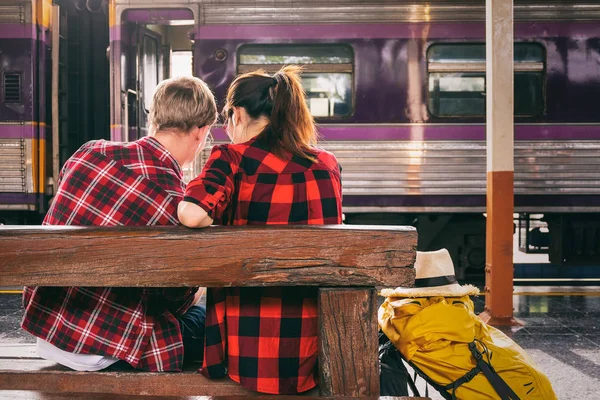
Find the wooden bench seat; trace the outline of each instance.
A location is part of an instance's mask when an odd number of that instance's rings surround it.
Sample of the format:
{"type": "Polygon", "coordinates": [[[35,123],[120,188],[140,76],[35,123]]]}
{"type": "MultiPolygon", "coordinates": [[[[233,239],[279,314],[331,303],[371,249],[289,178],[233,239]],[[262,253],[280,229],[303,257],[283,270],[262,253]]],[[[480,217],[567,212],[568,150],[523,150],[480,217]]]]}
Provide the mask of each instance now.
{"type": "MultiPolygon", "coordinates": [[[[211,397],[199,396],[152,396],[124,395],[116,397],[112,394],[100,394],[96,393],[86,394],[84,398],[81,393],[51,393],[35,391],[0,391],[0,400],[79,400],[83,398],[87,400],[191,400],[297,400],[299,396],[272,396],[267,395],[250,397],[237,395],[227,396],[215,396],[211,397]]],[[[430,400],[429,398],[421,397],[385,397],[368,396],[364,397],[344,397],[344,399],[379,400],[430,400]]],[[[306,400],[330,400],[341,399],[338,397],[327,397],[301,396],[300,398],[306,400]]]]}
{"type": "Polygon", "coordinates": [[[7,390],[38,390],[42,387],[47,393],[66,391],[74,393],[101,393],[119,395],[192,396],[201,393],[207,396],[242,395],[256,395],[256,393],[246,390],[238,384],[228,379],[209,379],[198,373],[199,364],[186,366],[185,370],[180,373],[152,373],[140,371],[108,372],[76,372],[53,362],[41,359],[37,356],[34,344],[16,344],[10,345],[0,344],[0,388],[7,390]]]}
{"type": "MultiPolygon", "coordinates": [[[[195,286],[218,287],[273,286],[319,286],[319,340],[320,396],[371,397],[379,396],[379,376],[377,352],[376,286],[394,287],[413,284],[417,237],[416,231],[412,227],[369,226],[214,227],[203,230],[192,230],[181,227],[130,227],[116,228],[82,227],[4,227],[0,228],[0,282],[6,286],[115,286],[160,287],[195,286]]],[[[110,372],[74,372],[37,358],[30,346],[15,346],[13,350],[2,348],[0,358],[0,390],[41,391],[45,393],[94,393],[98,395],[195,396],[256,395],[229,380],[209,380],[197,373],[196,367],[182,373],[110,372]]]]}

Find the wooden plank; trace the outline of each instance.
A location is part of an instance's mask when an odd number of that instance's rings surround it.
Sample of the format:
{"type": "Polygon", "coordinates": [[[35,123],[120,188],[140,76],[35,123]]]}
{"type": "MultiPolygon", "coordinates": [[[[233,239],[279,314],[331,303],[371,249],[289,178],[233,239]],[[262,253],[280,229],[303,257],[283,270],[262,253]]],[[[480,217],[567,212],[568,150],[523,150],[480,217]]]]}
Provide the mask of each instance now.
{"type": "Polygon", "coordinates": [[[5,360],[0,360],[0,389],[7,390],[33,391],[43,388],[44,392],[53,393],[102,393],[116,395],[192,396],[256,395],[256,393],[246,390],[237,383],[227,379],[211,380],[196,372],[197,368],[192,371],[177,373],[154,373],[137,371],[129,372],[76,372],[44,360],[30,360],[16,359],[11,361],[5,360]]]}
{"type": "Polygon", "coordinates": [[[414,262],[417,239],[416,229],[409,227],[334,225],[330,226],[240,227],[213,227],[202,230],[194,230],[181,227],[124,227],[114,228],[92,227],[28,227],[0,226],[0,281],[2,285],[59,286],[202,286],[208,287],[305,285],[332,286],[380,286],[393,287],[412,284],[414,280],[414,262]]]}
{"type": "MultiPolygon", "coordinates": [[[[81,393],[63,393],[59,394],[31,391],[0,391],[0,400],[80,400],[82,397],[81,393]]],[[[296,400],[300,399],[309,400],[331,400],[340,399],[335,397],[287,396],[276,396],[270,395],[266,396],[219,396],[211,397],[210,400],[243,400],[247,399],[258,400],[296,400]]],[[[142,396],[126,395],[117,397],[120,400],[209,400],[204,396],[142,396]]],[[[391,397],[379,398],[375,396],[369,397],[362,397],[361,400],[377,400],[381,399],[390,400],[428,400],[428,398],[420,397],[391,397]]],[[[114,400],[115,396],[111,394],[85,394],[85,400],[114,400]]]]}
{"type": "Polygon", "coordinates": [[[319,289],[319,344],[320,388],[322,396],[379,396],[379,377],[377,324],[376,318],[377,306],[376,293],[374,289],[331,289],[319,289]]]}
{"type": "MultiPolygon", "coordinates": [[[[35,391],[0,391],[0,400],[80,400],[83,398],[86,400],[115,400],[116,398],[114,394],[96,394],[92,393],[86,394],[84,398],[81,393],[51,393],[35,391]]],[[[118,400],[193,400],[197,399],[200,400],[200,398],[188,397],[160,396],[132,396],[123,395],[118,396],[118,400]]]]}

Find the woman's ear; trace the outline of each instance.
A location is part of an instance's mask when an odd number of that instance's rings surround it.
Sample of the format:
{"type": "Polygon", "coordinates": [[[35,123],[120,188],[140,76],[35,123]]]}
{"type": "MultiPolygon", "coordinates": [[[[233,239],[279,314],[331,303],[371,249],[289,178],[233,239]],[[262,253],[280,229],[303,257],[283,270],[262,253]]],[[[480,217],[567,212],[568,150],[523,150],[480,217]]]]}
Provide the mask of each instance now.
{"type": "Polygon", "coordinates": [[[248,115],[246,111],[243,107],[233,107],[233,113],[232,118],[234,127],[238,125],[244,124],[248,118],[248,115]]]}
{"type": "Polygon", "coordinates": [[[232,107],[232,110],[231,121],[234,128],[239,124],[239,117],[240,119],[239,111],[239,107],[232,107]]]}

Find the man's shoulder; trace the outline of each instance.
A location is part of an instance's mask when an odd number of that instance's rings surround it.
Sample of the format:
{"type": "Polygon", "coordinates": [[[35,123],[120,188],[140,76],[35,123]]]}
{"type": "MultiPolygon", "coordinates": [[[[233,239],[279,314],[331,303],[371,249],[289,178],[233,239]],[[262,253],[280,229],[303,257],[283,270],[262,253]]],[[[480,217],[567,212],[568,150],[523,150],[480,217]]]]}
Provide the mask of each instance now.
{"type": "Polygon", "coordinates": [[[73,158],[85,156],[102,156],[108,160],[125,166],[145,161],[151,164],[155,162],[154,158],[157,158],[153,152],[141,145],[140,141],[132,142],[115,142],[102,139],[90,141],[82,145],[76,153],[74,153],[73,158]]]}
{"type": "Polygon", "coordinates": [[[184,186],[180,169],[174,160],[162,147],[158,146],[150,139],[145,138],[134,142],[114,142],[103,140],[96,140],[85,143],[69,160],[65,166],[65,172],[87,170],[96,170],[110,164],[113,171],[136,177],[140,176],[162,187],[170,193],[179,194],[184,186]]]}
{"type": "Polygon", "coordinates": [[[123,147],[124,143],[113,142],[102,139],[85,142],[76,152],[75,152],[71,158],[78,158],[83,157],[87,155],[99,155],[108,156],[112,155],[115,151],[119,150],[123,147]]]}
{"type": "Polygon", "coordinates": [[[45,222],[52,224],[102,225],[177,224],[176,205],[183,195],[184,186],[177,174],[169,165],[135,142],[123,143],[98,140],[85,143],[68,161],[63,168],[57,194],[53,205],[46,216],[45,222]]]}

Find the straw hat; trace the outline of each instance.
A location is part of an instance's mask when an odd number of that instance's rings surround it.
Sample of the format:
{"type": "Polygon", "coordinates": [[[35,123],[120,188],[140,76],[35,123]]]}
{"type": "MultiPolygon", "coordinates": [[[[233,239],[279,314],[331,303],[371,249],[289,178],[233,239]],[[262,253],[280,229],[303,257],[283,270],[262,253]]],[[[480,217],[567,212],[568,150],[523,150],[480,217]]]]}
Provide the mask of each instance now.
{"type": "Polygon", "coordinates": [[[436,296],[453,297],[461,297],[467,295],[479,295],[479,289],[472,285],[459,285],[454,274],[454,267],[449,252],[445,249],[435,251],[427,252],[417,252],[415,265],[416,275],[415,284],[413,288],[407,288],[399,287],[395,289],[382,289],[381,295],[387,297],[432,297],[436,296]]]}

